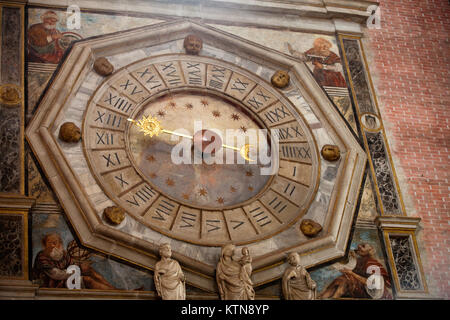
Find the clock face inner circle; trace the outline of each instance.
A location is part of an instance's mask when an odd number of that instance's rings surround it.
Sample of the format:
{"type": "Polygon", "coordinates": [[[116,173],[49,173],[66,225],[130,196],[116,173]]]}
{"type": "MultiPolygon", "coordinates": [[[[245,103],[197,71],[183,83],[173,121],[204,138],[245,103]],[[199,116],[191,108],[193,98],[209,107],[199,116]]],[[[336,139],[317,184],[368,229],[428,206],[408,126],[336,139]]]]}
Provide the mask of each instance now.
{"type": "Polygon", "coordinates": [[[158,190],[175,200],[188,206],[206,208],[211,210],[242,205],[261,193],[271,180],[271,176],[260,173],[263,166],[257,156],[255,146],[252,152],[242,154],[241,150],[245,145],[258,146],[260,138],[269,147],[267,137],[261,134],[265,128],[261,121],[236,102],[221,96],[203,91],[183,90],[176,93],[165,94],[142,104],[131,117],[136,121],[149,117],[156,118],[163,130],[167,130],[151,137],[143,133],[137,125],[130,125],[127,134],[127,149],[130,155],[130,159],[141,176],[158,190]],[[239,149],[224,148],[222,144],[239,149]],[[172,132],[183,134],[182,138],[172,132]],[[209,145],[213,140],[217,143],[209,145]],[[245,155],[252,160],[245,159],[245,155]]]}

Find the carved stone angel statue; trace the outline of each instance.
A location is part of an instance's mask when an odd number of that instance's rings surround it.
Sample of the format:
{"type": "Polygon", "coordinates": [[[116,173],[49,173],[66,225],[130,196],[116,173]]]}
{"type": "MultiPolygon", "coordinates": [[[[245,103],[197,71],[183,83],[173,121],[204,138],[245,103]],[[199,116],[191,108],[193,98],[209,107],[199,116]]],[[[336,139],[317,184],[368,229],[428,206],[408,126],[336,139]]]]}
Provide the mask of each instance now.
{"type": "Polygon", "coordinates": [[[251,261],[252,261],[247,248],[242,249],[243,256],[239,261],[233,260],[235,245],[229,244],[222,247],[221,257],[217,266],[216,274],[216,278],[219,290],[220,296],[222,300],[254,300],[255,294],[253,287],[253,284],[250,277],[252,272],[251,261]]]}
{"type": "Polygon", "coordinates": [[[295,252],[289,254],[288,261],[290,265],[285,271],[282,280],[282,287],[284,298],[287,300],[316,300],[316,284],[314,280],[312,280],[309,274],[305,268],[300,264],[300,256],[295,252]]]}
{"type": "Polygon", "coordinates": [[[170,245],[166,243],[161,245],[159,251],[161,258],[161,260],[156,263],[154,275],[154,280],[158,295],[162,297],[163,300],[185,300],[186,295],[185,290],[185,276],[178,262],[170,257],[172,253],[170,245]]]}

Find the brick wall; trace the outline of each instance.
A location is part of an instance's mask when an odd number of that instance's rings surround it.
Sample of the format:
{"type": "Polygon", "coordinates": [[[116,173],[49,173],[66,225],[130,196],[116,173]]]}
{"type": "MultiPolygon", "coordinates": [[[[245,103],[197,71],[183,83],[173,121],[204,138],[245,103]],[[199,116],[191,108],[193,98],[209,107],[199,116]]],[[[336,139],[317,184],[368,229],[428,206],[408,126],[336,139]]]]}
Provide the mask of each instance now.
{"type": "Polygon", "coordinates": [[[433,296],[450,299],[450,249],[449,245],[450,219],[449,147],[450,143],[449,117],[450,113],[450,46],[449,42],[450,28],[450,6],[448,0],[379,0],[381,11],[381,30],[368,30],[366,35],[370,60],[370,69],[374,79],[378,100],[394,160],[397,166],[403,194],[407,205],[409,215],[421,216],[423,229],[420,233],[419,241],[423,248],[422,259],[429,288],[433,296]]]}

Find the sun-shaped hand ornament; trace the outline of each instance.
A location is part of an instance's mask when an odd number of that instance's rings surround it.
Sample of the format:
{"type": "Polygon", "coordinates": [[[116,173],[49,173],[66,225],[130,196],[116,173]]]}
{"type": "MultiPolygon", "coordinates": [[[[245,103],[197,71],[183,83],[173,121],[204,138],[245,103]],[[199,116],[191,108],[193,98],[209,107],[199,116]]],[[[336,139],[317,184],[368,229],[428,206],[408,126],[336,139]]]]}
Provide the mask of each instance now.
{"type": "Polygon", "coordinates": [[[161,127],[160,121],[156,118],[149,115],[148,117],[144,116],[141,119],[137,121],[129,118],[127,120],[135,124],[144,135],[149,135],[150,137],[157,136],[164,130],[161,127]]]}

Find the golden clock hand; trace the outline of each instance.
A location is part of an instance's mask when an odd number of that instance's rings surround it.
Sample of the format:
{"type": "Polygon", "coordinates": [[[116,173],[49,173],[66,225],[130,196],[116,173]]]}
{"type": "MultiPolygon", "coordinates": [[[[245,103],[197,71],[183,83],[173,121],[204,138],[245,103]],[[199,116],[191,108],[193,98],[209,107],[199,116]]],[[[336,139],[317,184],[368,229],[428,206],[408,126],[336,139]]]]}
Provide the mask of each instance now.
{"type": "MultiPolygon", "coordinates": [[[[191,139],[193,139],[193,136],[183,134],[168,130],[162,128],[158,119],[149,115],[148,117],[143,116],[142,119],[137,121],[133,119],[129,118],[127,120],[138,126],[141,132],[144,132],[144,135],[150,135],[150,137],[157,136],[162,132],[168,134],[175,135],[191,139]]],[[[249,156],[249,152],[251,145],[246,144],[240,148],[235,147],[222,144],[222,147],[234,150],[240,152],[241,156],[245,159],[249,161],[254,161],[249,156]]]]}

